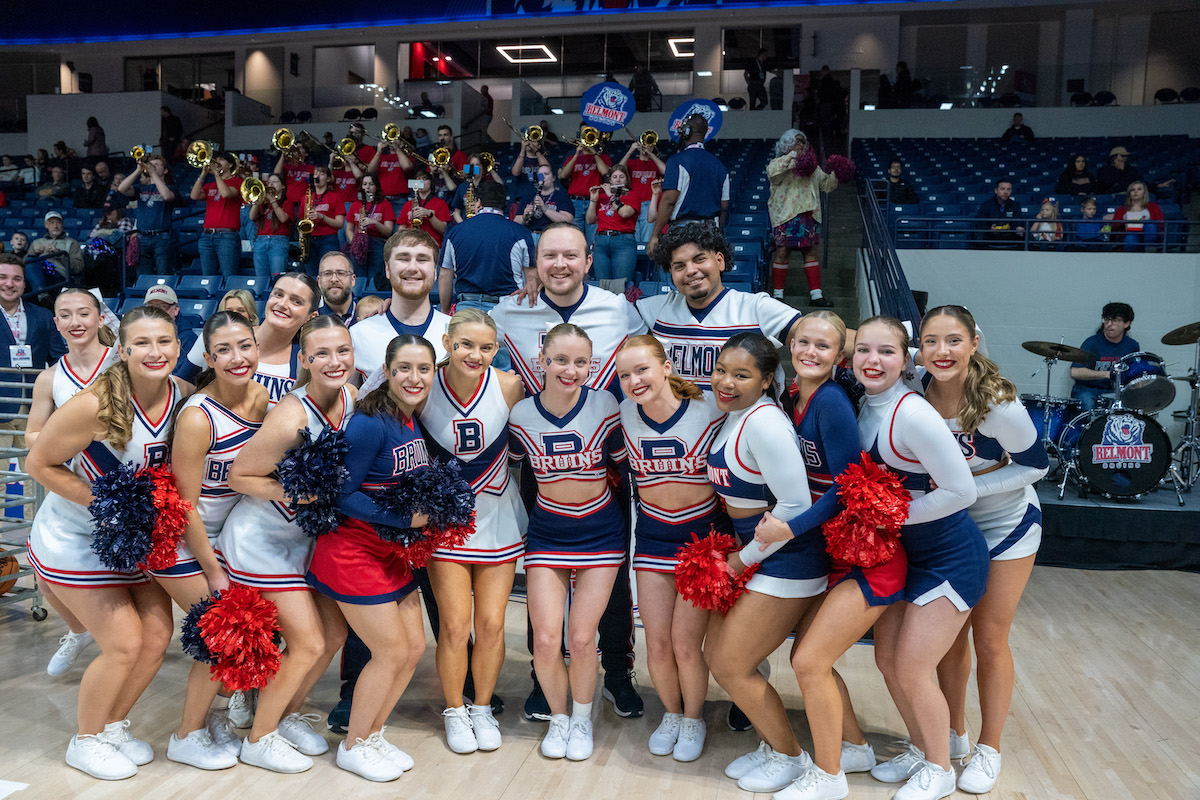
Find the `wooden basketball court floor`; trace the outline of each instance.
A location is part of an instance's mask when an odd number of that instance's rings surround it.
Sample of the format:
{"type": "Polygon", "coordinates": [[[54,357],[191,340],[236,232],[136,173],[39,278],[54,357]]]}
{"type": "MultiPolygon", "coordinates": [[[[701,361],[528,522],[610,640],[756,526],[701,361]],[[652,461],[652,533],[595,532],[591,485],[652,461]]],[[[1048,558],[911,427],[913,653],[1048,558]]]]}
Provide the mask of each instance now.
{"type": "MultiPolygon", "coordinates": [[[[25,605],[0,608],[0,798],[11,781],[29,785],[11,796],[18,800],[41,798],[425,798],[532,800],[539,798],[748,798],[722,771],[726,763],[757,745],[753,732],[733,733],[725,726],[726,697],[713,683],[705,713],[709,734],[705,754],[689,765],[650,755],[645,743],[662,713],[644,667],[644,645],[638,644],[639,680],[647,714],[641,719],[621,719],[598,697],[594,712],[596,751],[587,762],[548,761],[537,753],[544,724],[523,721],[520,709],[529,686],[522,603],[513,601],[508,616],[508,656],[498,689],[508,706],[500,721],[505,744],[496,752],[460,756],[445,746],[432,640],[410,688],[392,716],[388,737],[416,759],[416,767],[394,784],[373,784],[335,767],[332,750],[305,774],[279,775],[244,765],[220,772],[204,772],[166,760],[165,743],[177,724],[189,662],[173,641],[162,670],[134,710],[132,731],[152,744],[157,757],[131,780],[109,783],[94,780],[64,765],[65,742],[73,731],[78,681],[90,648],[74,669],[54,680],[43,671],[65,628],[55,615],[41,624],[30,620],[25,605]]],[[[1012,710],[1005,730],[1003,772],[989,798],[1011,800],[1200,799],[1200,575],[1178,572],[1091,572],[1038,566],[1024,596],[1012,635],[1017,677],[1012,710]]],[[[860,719],[879,755],[889,754],[902,725],[873,664],[871,647],[857,645],[839,664],[857,704],[860,719]]],[[[784,697],[801,742],[811,745],[799,693],[788,666],[786,644],[771,657],[772,681],[784,697]]],[[[336,663],[314,690],[309,710],[324,715],[337,699],[336,663]]],[[[862,774],[850,776],[851,798],[890,798],[896,789],[862,774]]],[[[967,717],[972,733],[978,730],[978,711],[967,717]]],[[[977,706],[973,681],[970,703],[977,706]]],[[[333,748],[338,738],[325,732],[333,748]]]]}

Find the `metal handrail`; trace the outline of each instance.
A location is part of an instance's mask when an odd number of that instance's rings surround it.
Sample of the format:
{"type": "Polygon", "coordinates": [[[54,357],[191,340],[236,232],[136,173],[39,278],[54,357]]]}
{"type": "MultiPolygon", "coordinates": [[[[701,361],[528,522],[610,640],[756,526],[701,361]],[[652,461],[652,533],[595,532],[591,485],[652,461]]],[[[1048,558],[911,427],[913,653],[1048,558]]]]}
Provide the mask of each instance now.
{"type": "Polygon", "coordinates": [[[864,225],[864,237],[863,252],[868,281],[875,287],[875,293],[867,292],[871,296],[872,308],[875,313],[883,313],[911,323],[914,331],[919,322],[919,312],[890,235],[876,202],[860,190],[859,203],[864,225]],[[878,307],[874,304],[878,296],[878,307]]]}

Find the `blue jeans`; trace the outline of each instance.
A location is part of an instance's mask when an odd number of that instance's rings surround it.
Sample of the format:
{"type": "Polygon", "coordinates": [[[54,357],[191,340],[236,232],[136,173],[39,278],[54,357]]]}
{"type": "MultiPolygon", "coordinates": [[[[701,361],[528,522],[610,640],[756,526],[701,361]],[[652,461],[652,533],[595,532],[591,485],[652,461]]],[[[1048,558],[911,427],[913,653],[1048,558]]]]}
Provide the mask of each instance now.
{"type": "Polygon", "coordinates": [[[256,277],[269,281],[271,275],[286,271],[289,252],[289,237],[282,235],[259,235],[254,239],[253,258],[256,277]]]}
{"type": "Polygon", "coordinates": [[[573,197],[572,200],[575,210],[575,216],[574,223],[580,230],[584,231],[586,240],[589,248],[592,246],[595,238],[596,224],[586,224],[586,213],[590,203],[589,198],[579,198],[573,197]]]}
{"type": "Polygon", "coordinates": [[[646,200],[641,205],[635,228],[635,241],[644,244],[648,243],[653,233],[653,226],[648,220],[650,201],[646,200]]]}
{"type": "MultiPolygon", "coordinates": [[[[512,369],[511,354],[503,342],[498,340],[498,347],[491,366],[502,371],[508,371],[512,369]]],[[[488,312],[497,304],[491,302],[472,300],[457,300],[455,309],[475,308],[488,312]]]]}
{"type": "Polygon", "coordinates": [[[1098,399],[1105,393],[1112,394],[1112,389],[1108,388],[1098,388],[1084,385],[1077,382],[1072,385],[1071,397],[1080,401],[1082,411],[1091,411],[1095,409],[1098,399]]]}
{"type": "Polygon", "coordinates": [[[360,277],[364,276],[368,278],[368,285],[371,290],[380,290],[389,288],[384,279],[384,248],[385,240],[377,237],[367,235],[368,251],[364,264],[355,264],[356,275],[360,277]]]}
{"type": "Polygon", "coordinates": [[[1126,232],[1122,248],[1124,252],[1141,252],[1145,249],[1154,249],[1159,242],[1159,225],[1155,222],[1145,221],[1141,232],[1126,232]]]}
{"type": "Polygon", "coordinates": [[[229,230],[201,233],[198,244],[202,275],[215,275],[219,273],[225,277],[236,275],[241,251],[241,240],[237,231],[229,230]]]}
{"type": "Polygon", "coordinates": [[[250,206],[243,204],[241,208],[241,222],[240,235],[243,240],[249,241],[252,245],[257,237],[257,224],[249,219],[249,212],[250,206]]]}
{"type": "Polygon", "coordinates": [[[637,254],[634,234],[627,233],[616,235],[597,235],[593,248],[593,268],[597,280],[618,279],[631,280],[635,269],[637,254]]]}
{"type": "Polygon", "coordinates": [[[304,263],[304,269],[310,276],[317,277],[320,260],[324,254],[340,250],[338,236],[334,234],[318,236],[311,236],[309,244],[309,258],[304,263]]]}
{"type": "Polygon", "coordinates": [[[139,273],[149,274],[149,266],[150,256],[153,255],[155,264],[154,268],[155,274],[164,275],[173,273],[171,232],[163,231],[158,233],[138,235],[139,258],[139,273]]]}

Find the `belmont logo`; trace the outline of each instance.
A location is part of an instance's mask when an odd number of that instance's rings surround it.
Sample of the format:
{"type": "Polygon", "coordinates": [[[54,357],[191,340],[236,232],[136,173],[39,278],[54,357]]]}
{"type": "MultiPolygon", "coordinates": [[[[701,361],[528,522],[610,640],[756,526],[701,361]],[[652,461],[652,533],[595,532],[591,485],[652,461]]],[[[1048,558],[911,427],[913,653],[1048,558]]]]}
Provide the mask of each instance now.
{"type": "Polygon", "coordinates": [[[695,114],[698,114],[704,117],[710,129],[714,127],[714,120],[716,117],[716,110],[715,106],[697,102],[693,104],[681,113],[677,112],[678,116],[676,120],[672,123],[670,131],[672,137],[678,138],[679,129],[688,118],[695,114]]]}
{"type": "Polygon", "coordinates": [[[605,120],[618,125],[625,125],[631,116],[630,112],[626,108],[628,101],[628,96],[615,88],[603,88],[596,98],[585,105],[584,115],[605,120]]]}
{"type": "Polygon", "coordinates": [[[1152,461],[1153,445],[1144,444],[1144,421],[1127,414],[1111,416],[1106,422],[1101,443],[1093,446],[1092,462],[1108,469],[1137,468],[1152,461]]]}

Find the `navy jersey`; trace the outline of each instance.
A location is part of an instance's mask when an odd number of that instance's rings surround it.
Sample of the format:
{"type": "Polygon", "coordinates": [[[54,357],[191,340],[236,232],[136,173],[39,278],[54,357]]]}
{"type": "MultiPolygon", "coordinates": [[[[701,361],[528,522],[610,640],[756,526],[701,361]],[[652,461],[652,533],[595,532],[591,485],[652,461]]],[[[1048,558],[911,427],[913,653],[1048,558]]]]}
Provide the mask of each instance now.
{"type": "Polygon", "coordinates": [[[415,418],[402,421],[391,415],[368,415],[356,413],[346,425],[346,436],[349,449],[346,465],[349,474],[343,486],[338,509],[351,518],[374,524],[382,524],[400,528],[409,527],[411,518],[403,519],[382,511],[369,496],[370,492],[396,483],[398,477],[410,471],[427,467],[429,462],[428,453],[421,429],[415,418]]]}
{"type": "Polygon", "coordinates": [[[713,219],[720,213],[722,201],[730,200],[730,183],[727,169],[720,160],[705,150],[702,143],[694,143],[667,160],[662,188],[664,192],[674,190],[680,192],[672,216],[672,220],[699,219],[713,219]]]}
{"type": "Polygon", "coordinates": [[[539,483],[552,483],[564,480],[596,480],[605,478],[608,461],[623,463],[626,454],[617,402],[610,393],[582,387],[580,396],[574,408],[562,417],[557,417],[545,408],[539,394],[522,400],[512,410],[509,423],[512,436],[510,446],[513,460],[528,459],[539,483]]]}
{"type": "Polygon", "coordinates": [[[795,534],[816,528],[836,515],[841,510],[834,478],[846,470],[847,465],[859,462],[861,449],[855,412],[845,392],[832,381],[825,381],[804,406],[796,405],[798,397],[794,386],[784,401],[784,409],[796,428],[813,504],[810,509],[791,520],[789,524],[795,534]]]}

